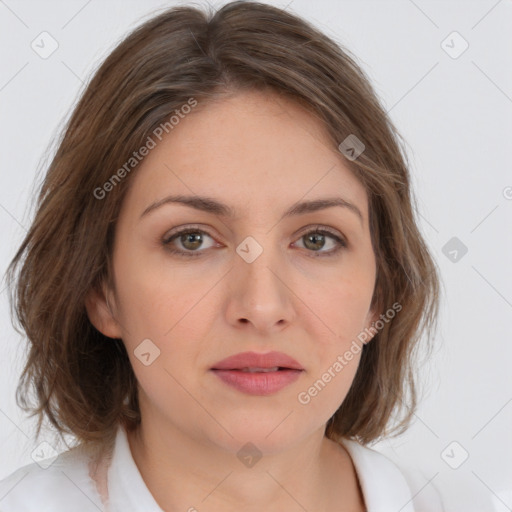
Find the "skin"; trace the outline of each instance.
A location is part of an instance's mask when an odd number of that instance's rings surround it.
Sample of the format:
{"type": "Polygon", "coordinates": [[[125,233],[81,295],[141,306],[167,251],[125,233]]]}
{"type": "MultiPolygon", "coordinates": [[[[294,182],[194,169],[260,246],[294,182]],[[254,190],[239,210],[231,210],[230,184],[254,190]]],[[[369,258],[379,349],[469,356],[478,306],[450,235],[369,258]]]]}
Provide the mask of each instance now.
{"type": "Polygon", "coordinates": [[[142,426],[129,439],[132,454],[146,484],[163,510],[242,511],[365,510],[353,463],[344,447],[324,437],[326,423],[344,400],[359,364],[359,353],[306,406],[298,401],[298,394],[308,389],[379,315],[369,309],[376,279],[376,262],[370,239],[367,192],[347,167],[343,155],[331,144],[322,123],[296,104],[267,92],[244,92],[195,108],[145,158],[134,174],[117,223],[113,254],[114,288],[88,297],[86,310],[95,327],[109,337],[123,339],[138,381],[142,426]],[[242,351],[265,352],[279,350],[296,359],[305,370],[296,382],[271,396],[250,396],[226,385],[210,369],[216,362],[242,351]],[[178,204],[166,204],[141,217],[141,213],[151,204],[171,194],[206,195],[235,208],[238,214],[233,220],[178,204]],[[281,214],[296,202],[336,196],[345,198],[361,210],[362,220],[348,208],[335,207],[282,219],[281,214]],[[177,237],[170,245],[179,250],[203,253],[196,258],[172,254],[163,242],[174,228],[192,226],[203,231],[202,243],[187,243],[187,236],[177,237]],[[335,250],[339,244],[329,236],[308,244],[308,235],[319,225],[333,229],[348,244],[332,256],[314,257],[335,250]],[[246,262],[235,250],[250,235],[264,250],[252,263],[246,262]],[[146,338],[160,349],[160,355],[147,367],[133,353],[146,338]],[[253,467],[246,467],[236,456],[246,442],[254,443],[263,456],[253,467]]]}

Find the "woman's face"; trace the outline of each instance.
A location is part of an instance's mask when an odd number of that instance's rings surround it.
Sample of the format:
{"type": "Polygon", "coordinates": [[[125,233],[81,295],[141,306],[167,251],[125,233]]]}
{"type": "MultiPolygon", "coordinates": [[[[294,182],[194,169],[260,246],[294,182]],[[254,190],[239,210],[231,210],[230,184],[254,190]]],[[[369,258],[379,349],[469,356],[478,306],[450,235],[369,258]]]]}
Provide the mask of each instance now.
{"type": "Polygon", "coordinates": [[[291,446],[322,428],[346,397],[361,358],[352,341],[377,318],[369,311],[377,268],[370,240],[366,191],[344,164],[344,157],[330,146],[322,124],[295,104],[261,92],[246,92],[218,102],[198,106],[175,126],[149,153],[135,171],[117,223],[113,258],[115,293],[108,298],[116,322],[102,324],[105,335],[122,338],[138,381],[143,422],[178,430],[188,436],[236,451],[248,440],[267,453],[291,446]],[[265,388],[265,379],[281,380],[283,369],[268,376],[234,370],[226,374],[250,387],[238,388],[226,383],[214,368],[219,361],[242,352],[266,353],[272,351],[283,352],[298,362],[303,371],[283,370],[294,377],[282,388],[265,388]],[[299,210],[289,215],[283,214],[298,203],[340,198],[354,205],[299,210]],[[189,196],[197,207],[164,200],[172,196],[189,196]],[[203,196],[224,206],[222,210],[206,201],[199,202],[203,196]],[[189,229],[189,235],[173,236],[181,229],[189,229]],[[317,382],[317,393],[307,391],[317,382]],[[343,356],[351,350],[351,360],[343,356]]]}

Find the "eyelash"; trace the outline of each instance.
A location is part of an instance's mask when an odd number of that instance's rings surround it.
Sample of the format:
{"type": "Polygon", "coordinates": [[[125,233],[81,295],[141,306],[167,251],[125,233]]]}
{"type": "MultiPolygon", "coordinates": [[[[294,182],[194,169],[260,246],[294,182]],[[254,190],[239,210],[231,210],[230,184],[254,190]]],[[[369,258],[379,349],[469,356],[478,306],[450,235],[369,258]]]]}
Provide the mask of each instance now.
{"type": "MultiPolygon", "coordinates": [[[[189,251],[191,250],[183,251],[184,250],[170,248],[170,244],[176,239],[185,234],[205,234],[213,239],[213,237],[207,232],[201,229],[190,226],[171,234],[171,236],[164,239],[162,242],[166,249],[173,254],[185,257],[198,257],[203,255],[206,250],[189,251]]],[[[327,235],[338,243],[338,247],[326,252],[320,252],[308,250],[307,252],[312,252],[314,255],[310,257],[316,258],[321,257],[331,257],[337,255],[342,249],[347,247],[346,241],[328,228],[323,226],[316,226],[316,228],[306,232],[299,237],[300,239],[309,234],[318,234],[327,235]]]]}

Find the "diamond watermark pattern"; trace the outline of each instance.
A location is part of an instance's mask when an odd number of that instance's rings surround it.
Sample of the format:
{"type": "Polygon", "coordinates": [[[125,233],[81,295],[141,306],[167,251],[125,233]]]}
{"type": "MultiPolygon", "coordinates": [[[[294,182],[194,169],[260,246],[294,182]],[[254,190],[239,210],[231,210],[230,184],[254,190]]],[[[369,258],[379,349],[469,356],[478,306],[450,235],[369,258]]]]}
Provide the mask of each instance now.
{"type": "Polygon", "coordinates": [[[59,453],[47,442],[43,440],[31,453],[31,457],[42,469],[46,469],[53,464],[53,463],[58,457],[59,453]]]}
{"type": "Polygon", "coordinates": [[[461,444],[456,441],[452,441],[441,453],[441,457],[445,462],[449,466],[453,469],[457,469],[469,458],[469,453],[464,448],[461,444]]]}
{"type": "Polygon", "coordinates": [[[460,57],[469,47],[469,43],[464,39],[462,35],[456,31],[452,31],[441,43],[441,47],[452,59],[456,59],[460,57]]]}
{"type": "Polygon", "coordinates": [[[31,43],[31,48],[43,59],[47,59],[58,49],[59,45],[57,41],[47,32],[43,30],[31,43]]]}
{"type": "Polygon", "coordinates": [[[338,148],[343,155],[348,159],[352,161],[356,159],[362,154],[365,149],[364,143],[354,134],[350,134],[339,144],[338,148]]]}
{"type": "Polygon", "coordinates": [[[442,248],[442,252],[448,259],[454,263],[458,263],[464,256],[468,251],[467,247],[460,239],[456,237],[452,237],[442,248]]]}
{"type": "Polygon", "coordinates": [[[146,366],[150,365],[159,357],[161,352],[157,345],[153,343],[150,339],[144,339],[136,348],[134,351],[134,355],[146,366]]]}
{"type": "Polygon", "coordinates": [[[247,263],[251,263],[256,260],[263,251],[263,249],[259,243],[252,237],[248,236],[238,245],[236,251],[247,263]]]}
{"type": "Polygon", "coordinates": [[[262,452],[252,443],[248,441],[237,453],[237,457],[243,464],[249,468],[252,468],[262,457],[262,452]]]}

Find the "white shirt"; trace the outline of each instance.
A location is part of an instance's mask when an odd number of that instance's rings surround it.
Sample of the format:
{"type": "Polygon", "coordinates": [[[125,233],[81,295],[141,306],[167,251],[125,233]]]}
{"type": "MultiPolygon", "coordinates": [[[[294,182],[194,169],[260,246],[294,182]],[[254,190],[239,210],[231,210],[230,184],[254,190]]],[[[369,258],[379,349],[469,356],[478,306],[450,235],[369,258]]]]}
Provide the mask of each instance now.
{"type": "MultiPolygon", "coordinates": [[[[27,464],[0,481],[0,512],[163,512],[147,487],[133,459],[125,430],[119,425],[116,435],[111,461],[105,459],[105,500],[101,496],[102,492],[90,474],[89,455],[80,447],[73,448],[59,455],[51,465],[43,469],[44,462],[27,464]]],[[[419,483],[417,477],[402,472],[395,463],[379,452],[354,441],[342,440],[352,459],[361,487],[366,507],[368,512],[444,512],[440,497],[430,483],[413,497],[414,482],[419,483]]]]}

